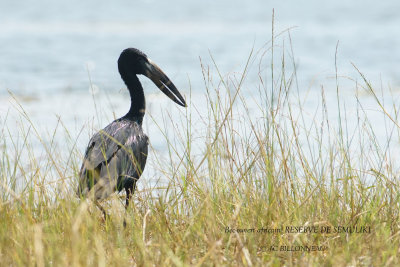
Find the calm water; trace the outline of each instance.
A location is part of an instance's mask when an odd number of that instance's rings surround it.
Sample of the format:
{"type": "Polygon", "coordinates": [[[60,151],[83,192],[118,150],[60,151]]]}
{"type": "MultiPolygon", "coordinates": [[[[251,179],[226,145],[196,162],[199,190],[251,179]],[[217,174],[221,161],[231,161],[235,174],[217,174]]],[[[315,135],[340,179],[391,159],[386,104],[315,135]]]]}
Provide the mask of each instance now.
{"type": "Polygon", "coordinates": [[[299,77],[307,88],[309,80],[317,75],[323,77],[333,72],[335,47],[339,40],[339,71],[349,76],[353,70],[349,62],[354,62],[372,81],[381,77],[395,86],[399,85],[400,39],[398,32],[400,25],[400,2],[395,0],[379,1],[331,1],[324,3],[315,0],[307,1],[234,1],[230,0],[191,2],[181,0],[165,1],[127,1],[119,0],[111,2],[87,1],[21,1],[1,0],[0,8],[0,95],[5,96],[6,89],[24,94],[58,93],[67,90],[88,90],[88,65],[94,83],[102,89],[109,90],[123,87],[116,68],[116,61],[121,51],[127,47],[136,47],[141,49],[157,62],[179,84],[187,85],[188,76],[195,90],[203,90],[198,57],[209,59],[209,50],[213,54],[223,73],[241,69],[253,45],[257,48],[271,39],[272,8],[275,8],[275,31],[279,32],[289,27],[296,26],[292,31],[296,62],[299,67],[299,77]]]}
{"type": "MultiPolygon", "coordinates": [[[[400,86],[400,36],[398,32],[400,28],[400,2],[395,0],[380,1],[372,0],[346,1],[342,0],[323,2],[315,0],[305,1],[265,1],[261,0],[239,1],[230,0],[214,1],[208,0],[191,2],[182,0],[162,1],[129,1],[119,0],[99,3],[99,1],[54,1],[46,0],[28,1],[0,0],[0,127],[4,127],[5,116],[8,112],[7,127],[17,139],[21,129],[14,121],[18,114],[7,90],[21,97],[22,103],[39,130],[50,137],[59,115],[70,132],[76,137],[81,129],[85,129],[76,144],[81,151],[85,148],[93,128],[98,129],[103,127],[115,117],[123,115],[128,108],[124,86],[117,71],[117,58],[124,48],[137,47],[150,56],[169,76],[183,94],[188,95],[190,84],[194,95],[204,96],[204,87],[199,58],[207,65],[212,63],[209,54],[211,53],[223,74],[241,71],[253,47],[257,50],[271,39],[272,9],[275,9],[275,34],[294,26],[291,32],[295,61],[298,67],[299,90],[304,93],[311,88],[310,101],[312,107],[313,100],[313,90],[318,91],[321,84],[332,84],[335,71],[335,47],[339,40],[338,63],[339,75],[361,80],[350,63],[354,62],[373,84],[388,86],[396,92],[400,86]],[[107,116],[102,120],[96,120],[90,89],[89,73],[98,98],[100,113],[107,116]]],[[[176,107],[149,82],[142,79],[149,95],[148,100],[150,105],[168,108],[172,112],[178,112],[176,107]]],[[[148,118],[146,128],[155,149],[161,150],[166,144],[148,118]]],[[[290,51],[289,37],[276,40],[278,51],[290,51]]],[[[257,75],[256,71],[248,78],[256,82],[257,75]]],[[[152,110],[155,119],[162,111],[152,110]]],[[[342,78],[340,84],[346,84],[347,78],[342,78]]],[[[335,88],[326,86],[328,93],[335,88]]],[[[57,138],[62,143],[62,135],[57,138]]]]}

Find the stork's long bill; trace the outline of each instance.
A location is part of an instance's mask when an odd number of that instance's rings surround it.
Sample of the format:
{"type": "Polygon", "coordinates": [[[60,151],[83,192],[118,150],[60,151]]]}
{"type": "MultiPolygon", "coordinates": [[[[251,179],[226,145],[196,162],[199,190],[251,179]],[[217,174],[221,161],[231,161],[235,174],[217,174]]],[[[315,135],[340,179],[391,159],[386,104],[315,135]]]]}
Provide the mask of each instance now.
{"type": "Polygon", "coordinates": [[[172,100],[176,103],[181,106],[186,107],[186,103],[184,99],[178,90],[175,86],[163,71],[153,62],[149,59],[148,58],[144,65],[145,69],[144,75],[153,81],[154,84],[165,94],[172,100]]]}

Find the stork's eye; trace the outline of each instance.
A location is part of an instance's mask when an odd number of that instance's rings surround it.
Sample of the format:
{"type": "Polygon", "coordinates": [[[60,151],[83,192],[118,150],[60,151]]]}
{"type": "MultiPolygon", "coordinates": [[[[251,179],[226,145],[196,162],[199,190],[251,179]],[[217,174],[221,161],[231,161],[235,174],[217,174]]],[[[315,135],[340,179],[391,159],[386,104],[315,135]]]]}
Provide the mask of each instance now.
{"type": "Polygon", "coordinates": [[[142,63],[148,62],[146,58],[142,57],[139,57],[139,61],[142,63]]]}

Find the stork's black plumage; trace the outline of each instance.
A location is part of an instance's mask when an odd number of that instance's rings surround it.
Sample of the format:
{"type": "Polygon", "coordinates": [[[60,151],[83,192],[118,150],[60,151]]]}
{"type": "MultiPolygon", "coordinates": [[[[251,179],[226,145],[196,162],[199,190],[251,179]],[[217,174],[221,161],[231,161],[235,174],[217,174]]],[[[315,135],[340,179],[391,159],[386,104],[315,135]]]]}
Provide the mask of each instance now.
{"type": "Polygon", "coordinates": [[[156,64],[155,64],[142,52],[134,48],[128,48],[123,51],[118,60],[118,67],[121,77],[127,86],[130,93],[131,103],[130,109],[126,115],[114,121],[92,137],[86,150],[84,160],[79,174],[80,178],[77,192],[80,197],[91,196],[96,201],[106,198],[115,191],[125,189],[126,193],[126,207],[128,206],[131,195],[134,192],[137,180],[139,179],[145,167],[148,151],[148,137],[143,133],[142,126],[143,117],[145,113],[145,99],[143,89],[137,75],[141,74],[151,79],[159,88],[163,92],[171,99],[178,104],[184,107],[186,106],[185,101],[175,86],[156,64]]]}

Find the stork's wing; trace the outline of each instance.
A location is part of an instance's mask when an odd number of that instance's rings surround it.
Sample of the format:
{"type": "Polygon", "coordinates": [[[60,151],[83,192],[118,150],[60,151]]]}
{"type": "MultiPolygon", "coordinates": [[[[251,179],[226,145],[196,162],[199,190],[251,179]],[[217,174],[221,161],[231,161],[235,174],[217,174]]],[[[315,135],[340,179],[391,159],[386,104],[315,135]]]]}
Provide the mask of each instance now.
{"type": "Polygon", "coordinates": [[[123,183],[123,179],[127,178],[138,179],[143,171],[147,156],[147,149],[148,141],[147,136],[143,134],[142,130],[139,124],[131,121],[117,120],[112,123],[105,128],[94,135],[89,142],[80,172],[80,180],[78,190],[78,195],[85,195],[94,187],[94,193],[97,199],[104,198],[116,190],[119,183],[123,183]]]}

